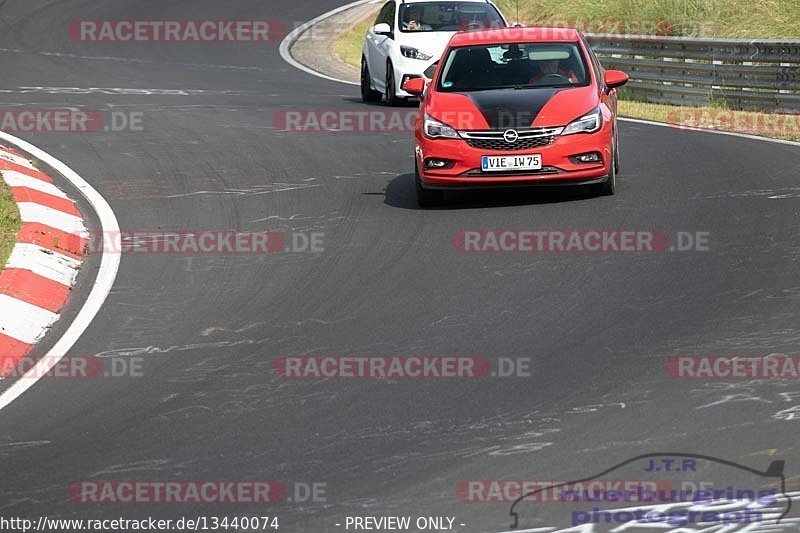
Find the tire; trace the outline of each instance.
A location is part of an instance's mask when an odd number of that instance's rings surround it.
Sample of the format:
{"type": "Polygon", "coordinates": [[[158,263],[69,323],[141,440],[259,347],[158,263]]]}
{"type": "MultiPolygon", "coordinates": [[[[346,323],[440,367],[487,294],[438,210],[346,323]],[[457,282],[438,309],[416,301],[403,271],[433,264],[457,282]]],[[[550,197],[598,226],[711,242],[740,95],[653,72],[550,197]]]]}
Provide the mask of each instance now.
{"type": "Polygon", "coordinates": [[[612,146],[613,153],[612,154],[612,162],[610,165],[610,169],[608,177],[606,181],[595,185],[593,187],[595,193],[602,196],[610,196],[615,194],[616,184],[617,151],[615,142],[612,146]]]}
{"type": "Polygon", "coordinates": [[[618,135],[618,130],[615,129],[615,139],[614,164],[614,168],[617,175],[620,171],[620,155],[618,135]]]}
{"type": "Polygon", "coordinates": [[[385,94],[384,96],[386,104],[390,106],[397,106],[401,101],[401,99],[397,97],[395,83],[393,67],[391,61],[387,62],[386,85],[385,94]]]}
{"type": "Polygon", "coordinates": [[[381,101],[381,93],[372,89],[371,84],[371,79],[366,60],[362,55],[361,68],[361,95],[363,103],[373,103],[381,101]]]}
{"type": "Polygon", "coordinates": [[[416,196],[418,205],[422,208],[434,207],[442,205],[444,202],[444,190],[432,190],[423,188],[419,174],[418,166],[415,160],[415,184],[416,196]]]}

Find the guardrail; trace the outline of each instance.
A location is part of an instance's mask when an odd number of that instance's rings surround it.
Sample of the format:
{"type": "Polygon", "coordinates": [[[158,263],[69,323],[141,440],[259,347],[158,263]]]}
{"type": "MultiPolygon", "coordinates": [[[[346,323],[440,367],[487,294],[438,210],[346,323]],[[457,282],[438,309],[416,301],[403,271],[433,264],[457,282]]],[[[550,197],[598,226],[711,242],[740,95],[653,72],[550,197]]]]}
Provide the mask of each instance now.
{"type": "Polygon", "coordinates": [[[630,95],[650,102],[680,105],[703,106],[722,104],[733,109],[743,109],[788,112],[800,112],[800,40],[752,40],[588,34],[587,39],[605,67],[626,71],[631,79],[624,90],[630,95]]]}

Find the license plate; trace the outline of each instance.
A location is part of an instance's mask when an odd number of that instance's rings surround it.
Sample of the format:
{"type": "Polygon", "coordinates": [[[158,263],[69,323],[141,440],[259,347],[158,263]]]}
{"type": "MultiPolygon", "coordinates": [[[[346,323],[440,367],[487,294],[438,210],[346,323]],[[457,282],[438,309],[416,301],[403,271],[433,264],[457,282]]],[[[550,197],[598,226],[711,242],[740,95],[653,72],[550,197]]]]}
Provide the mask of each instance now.
{"type": "Polygon", "coordinates": [[[481,164],[482,171],[488,172],[497,171],[532,170],[540,170],[542,166],[541,154],[533,154],[531,155],[499,156],[483,156],[481,164]]]}

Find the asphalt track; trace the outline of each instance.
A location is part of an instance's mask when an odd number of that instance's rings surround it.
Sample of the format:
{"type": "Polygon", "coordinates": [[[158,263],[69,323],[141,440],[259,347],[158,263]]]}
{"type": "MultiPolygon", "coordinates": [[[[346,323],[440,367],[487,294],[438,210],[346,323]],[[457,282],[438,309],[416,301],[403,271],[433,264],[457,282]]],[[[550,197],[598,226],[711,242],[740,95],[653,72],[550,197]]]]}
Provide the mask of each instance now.
{"type": "MultiPolygon", "coordinates": [[[[666,376],[663,360],[672,355],[798,353],[800,205],[798,147],[628,123],[620,125],[623,165],[616,197],[591,198],[574,191],[460,195],[451,208],[422,211],[415,206],[411,176],[412,142],[409,134],[287,134],[274,131],[273,114],[287,108],[361,108],[356,88],[316,78],[285,64],[274,44],[78,44],[67,39],[66,28],[73,19],[279,19],[291,26],[337,6],[336,1],[254,1],[28,0],[0,4],[2,61],[0,107],[80,107],[144,112],[144,132],[21,135],[71,166],[107,198],[123,229],[221,229],[324,232],[325,252],[252,256],[129,255],[123,258],[116,284],[102,312],[72,350],[74,355],[149,349],[142,378],[42,381],[0,413],[0,510],[4,515],[76,518],[257,514],[241,507],[77,505],[67,497],[67,486],[83,479],[266,479],[327,484],[327,502],[275,506],[283,531],[336,531],[346,515],[456,515],[460,531],[500,531],[507,523],[507,505],[462,504],[454,495],[457,481],[467,479],[576,479],[641,453],[675,450],[713,455],[765,469],[773,455],[787,460],[787,476],[800,476],[799,420],[777,414],[800,403],[793,381],[684,382],[666,376]],[[272,375],[272,360],[286,354],[421,354],[532,358],[532,377],[457,381],[282,380],[272,375]],[[450,240],[458,230],[479,228],[622,229],[711,232],[709,252],[622,254],[468,254],[455,250],[450,240]],[[24,87],[57,87],[203,90],[189,95],[72,94],[24,87]]],[[[74,308],[89,288],[86,280],[71,303],[74,308]]]]}

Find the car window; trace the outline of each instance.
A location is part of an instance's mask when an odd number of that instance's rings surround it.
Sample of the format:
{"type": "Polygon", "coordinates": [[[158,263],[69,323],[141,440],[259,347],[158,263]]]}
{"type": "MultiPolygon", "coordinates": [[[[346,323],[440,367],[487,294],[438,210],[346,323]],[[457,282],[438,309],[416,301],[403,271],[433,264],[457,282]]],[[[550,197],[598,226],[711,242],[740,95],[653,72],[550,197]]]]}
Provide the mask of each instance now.
{"type": "Polygon", "coordinates": [[[445,92],[513,88],[564,87],[589,85],[590,78],[583,55],[577,43],[514,43],[510,44],[478,45],[451,49],[445,60],[444,67],[438,81],[437,90],[445,92]]]}
{"type": "Polygon", "coordinates": [[[396,7],[396,3],[393,1],[387,4],[387,9],[383,22],[387,24],[394,30],[396,7]]]}
{"type": "Polygon", "coordinates": [[[423,72],[424,76],[430,80],[431,78],[432,80],[439,63],[439,61],[437,61],[431,65],[423,72]]]}
{"type": "Polygon", "coordinates": [[[399,14],[400,30],[404,32],[458,31],[499,28],[505,27],[505,23],[497,10],[492,4],[471,2],[415,2],[401,4],[399,14]]]}
{"type": "Polygon", "coordinates": [[[379,24],[383,20],[388,4],[385,4],[381,9],[375,19],[373,25],[375,25],[379,24]]]}
{"type": "Polygon", "coordinates": [[[375,24],[383,23],[387,23],[393,30],[394,26],[394,16],[396,4],[392,1],[393,2],[389,2],[383,6],[375,20],[375,24]]]}
{"type": "Polygon", "coordinates": [[[597,79],[599,84],[603,84],[603,69],[596,55],[585,40],[583,42],[589,54],[593,70],[594,70],[596,79],[597,79]]]}

